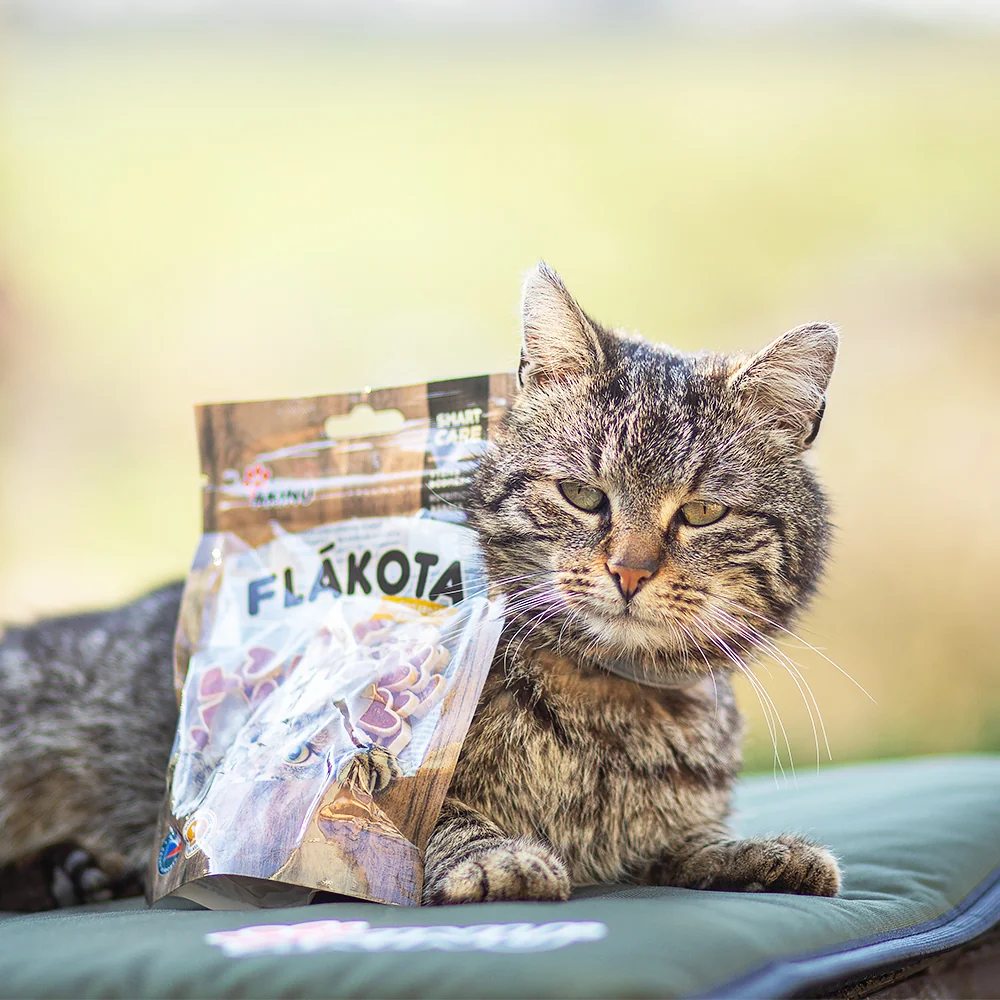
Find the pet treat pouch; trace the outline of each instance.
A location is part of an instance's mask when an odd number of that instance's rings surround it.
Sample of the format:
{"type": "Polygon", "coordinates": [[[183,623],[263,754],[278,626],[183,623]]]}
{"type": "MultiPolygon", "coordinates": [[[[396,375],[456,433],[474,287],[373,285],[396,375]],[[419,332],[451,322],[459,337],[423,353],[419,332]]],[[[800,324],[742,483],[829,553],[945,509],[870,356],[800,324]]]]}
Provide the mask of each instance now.
{"type": "Polygon", "coordinates": [[[512,376],[495,375],[318,398],[211,405],[197,408],[203,482],[204,530],[184,592],[175,645],[175,681],[181,708],[148,883],[151,901],[177,895],[216,909],[306,904],[318,891],[395,904],[418,904],[422,885],[422,852],[432,832],[503,626],[501,605],[490,601],[474,537],[461,515],[475,460],[513,392],[512,376]],[[383,432],[346,437],[361,412],[383,432]]]}

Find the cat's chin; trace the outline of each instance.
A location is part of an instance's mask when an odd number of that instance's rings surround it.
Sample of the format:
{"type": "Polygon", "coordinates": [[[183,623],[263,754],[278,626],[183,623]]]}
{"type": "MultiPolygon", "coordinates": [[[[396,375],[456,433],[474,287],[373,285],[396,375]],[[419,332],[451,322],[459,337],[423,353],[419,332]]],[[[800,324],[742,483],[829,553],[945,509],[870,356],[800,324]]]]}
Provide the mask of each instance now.
{"type": "Polygon", "coordinates": [[[662,621],[648,621],[629,611],[587,609],[585,617],[592,640],[604,651],[613,651],[618,655],[630,657],[649,658],[684,656],[684,650],[677,648],[678,628],[664,628],[662,621]]]}
{"type": "Polygon", "coordinates": [[[676,633],[672,636],[660,627],[645,623],[633,616],[615,613],[614,615],[595,615],[590,622],[590,638],[581,650],[580,662],[637,682],[658,687],[686,686],[703,679],[711,672],[707,664],[686,648],[677,648],[676,633]]]}
{"type": "Polygon", "coordinates": [[[585,634],[575,636],[576,642],[562,643],[563,652],[568,652],[581,666],[598,667],[619,676],[657,686],[670,687],[706,676],[707,671],[702,663],[692,660],[686,651],[674,648],[665,636],[648,627],[642,627],[633,621],[625,624],[612,619],[590,622],[585,634]]]}

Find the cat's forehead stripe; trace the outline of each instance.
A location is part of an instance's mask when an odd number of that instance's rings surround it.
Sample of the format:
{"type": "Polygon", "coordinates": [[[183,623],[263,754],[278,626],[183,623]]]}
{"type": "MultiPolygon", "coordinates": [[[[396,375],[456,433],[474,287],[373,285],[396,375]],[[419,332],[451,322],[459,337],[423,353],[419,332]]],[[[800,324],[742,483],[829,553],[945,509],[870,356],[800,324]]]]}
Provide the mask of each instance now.
{"type": "Polygon", "coordinates": [[[617,483],[631,492],[640,491],[649,500],[666,490],[695,489],[712,464],[711,441],[701,424],[706,418],[705,399],[697,383],[700,379],[688,362],[680,356],[640,349],[642,345],[627,344],[630,350],[609,380],[609,390],[595,392],[591,400],[591,419],[581,429],[591,440],[591,451],[599,455],[596,470],[603,481],[617,483]],[[627,385],[633,388],[626,398],[622,396],[622,388],[627,385]],[[608,396],[621,403],[617,406],[607,406],[608,396]],[[645,371],[637,371],[632,366],[647,365],[645,371]]]}

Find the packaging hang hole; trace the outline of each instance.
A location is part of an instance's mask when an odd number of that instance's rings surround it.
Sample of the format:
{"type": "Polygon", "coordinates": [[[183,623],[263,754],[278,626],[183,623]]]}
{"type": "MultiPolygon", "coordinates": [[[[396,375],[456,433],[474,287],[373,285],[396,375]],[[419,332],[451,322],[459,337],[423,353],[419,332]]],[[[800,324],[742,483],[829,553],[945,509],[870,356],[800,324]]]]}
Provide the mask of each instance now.
{"type": "Polygon", "coordinates": [[[374,410],[368,403],[359,403],[347,414],[329,416],[324,423],[324,431],[327,437],[334,440],[341,440],[373,437],[393,434],[402,429],[406,421],[402,412],[397,409],[374,410]]]}

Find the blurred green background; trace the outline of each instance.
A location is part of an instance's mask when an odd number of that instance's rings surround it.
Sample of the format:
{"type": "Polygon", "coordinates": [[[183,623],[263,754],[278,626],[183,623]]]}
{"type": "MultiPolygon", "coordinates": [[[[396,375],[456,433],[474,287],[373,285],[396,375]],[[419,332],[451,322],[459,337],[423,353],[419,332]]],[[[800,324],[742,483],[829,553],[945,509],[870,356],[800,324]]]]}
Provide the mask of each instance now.
{"type": "MultiPolygon", "coordinates": [[[[857,30],[578,32],[420,34],[190,30],[37,30],[10,23],[0,45],[0,620],[113,603],[184,572],[199,533],[199,487],[191,405],[198,401],[310,394],[508,369],[515,364],[520,273],[542,257],[559,270],[588,312],[683,348],[754,348],[804,320],[833,320],[842,326],[843,348],[816,457],[836,507],[837,542],[825,590],[798,631],[872,693],[874,704],[821,656],[790,639],[785,650],[802,665],[822,709],[834,760],[1000,746],[1000,639],[996,625],[1000,547],[1000,35],[983,30],[867,28],[857,30]]],[[[773,663],[757,671],[778,705],[798,769],[816,766],[811,718],[784,669],[773,663]]],[[[771,768],[771,740],[749,688],[750,764],[771,768]]]]}

